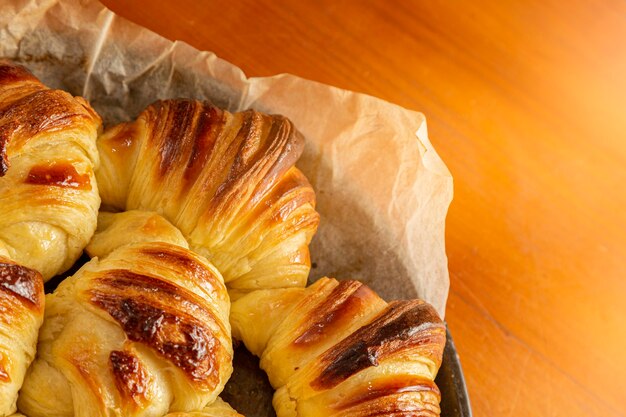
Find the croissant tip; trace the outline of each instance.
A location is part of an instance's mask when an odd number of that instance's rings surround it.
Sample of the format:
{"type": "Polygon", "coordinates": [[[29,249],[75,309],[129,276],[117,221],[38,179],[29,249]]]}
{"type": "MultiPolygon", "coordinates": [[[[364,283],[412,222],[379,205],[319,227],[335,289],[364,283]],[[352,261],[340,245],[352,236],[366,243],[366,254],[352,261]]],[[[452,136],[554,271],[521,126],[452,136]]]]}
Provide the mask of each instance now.
{"type": "Polygon", "coordinates": [[[445,334],[441,330],[443,324],[431,305],[421,300],[392,301],[383,312],[372,322],[362,327],[345,339],[326,352],[322,360],[325,364],[325,368],[316,379],[311,382],[311,387],[318,390],[332,388],[358,372],[372,366],[378,366],[379,362],[406,348],[434,344],[433,355],[440,358],[441,354],[438,350],[444,343],[437,342],[440,336],[445,338],[445,334]]]}
{"type": "Polygon", "coordinates": [[[10,294],[18,299],[35,311],[42,309],[44,301],[43,280],[42,276],[38,271],[18,264],[5,258],[0,257],[0,290],[10,294]]]}
{"type": "Polygon", "coordinates": [[[0,85],[4,84],[8,84],[26,80],[39,81],[32,73],[32,72],[22,65],[16,63],[7,59],[0,59],[0,85]]]}

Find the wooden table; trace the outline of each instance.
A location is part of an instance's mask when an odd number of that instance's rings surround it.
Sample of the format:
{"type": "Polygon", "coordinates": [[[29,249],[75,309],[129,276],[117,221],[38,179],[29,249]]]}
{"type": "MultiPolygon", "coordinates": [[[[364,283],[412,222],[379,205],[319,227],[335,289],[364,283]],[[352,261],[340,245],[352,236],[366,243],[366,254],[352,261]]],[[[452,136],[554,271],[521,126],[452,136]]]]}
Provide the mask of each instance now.
{"type": "Polygon", "coordinates": [[[149,2],[104,1],[112,10],[171,39],[181,39],[198,48],[211,51],[241,67],[251,77],[285,72],[377,96],[426,114],[431,140],[455,177],[455,199],[448,215],[447,240],[451,279],[447,318],[463,363],[475,416],[625,416],[626,412],[626,162],[626,3],[622,1],[560,1],[504,2],[495,0],[465,1],[242,1],[154,0],[149,2]]]}

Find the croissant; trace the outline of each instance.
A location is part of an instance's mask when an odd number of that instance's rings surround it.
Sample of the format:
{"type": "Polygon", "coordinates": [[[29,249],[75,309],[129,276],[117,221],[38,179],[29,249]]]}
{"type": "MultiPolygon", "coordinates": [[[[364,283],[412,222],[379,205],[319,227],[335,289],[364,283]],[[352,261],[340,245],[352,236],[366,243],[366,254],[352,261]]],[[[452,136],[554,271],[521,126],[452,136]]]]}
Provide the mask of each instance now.
{"type": "Polygon", "coordinates": [[[18,402],[19,410],[30,417],[48,416],[52,409],[55,416],[162,416],[169,412],[183,412],[199,410],[214,401],[232,372],[232,345],[228,319],[230,302],[222,277],[216,269],[203,258],[188,250],[186,241],[175,227],[155,213],[130,211],[116,214],[103,213],[100,217],[98,229],[87,250],[93,258],[74,275],[64,280],[46,300],[45,320],[40,332],[37,357],[28,371],[18,402]]]}
{"type": "Polygon", "coordinates": [[[134,122],[121,124],[106,131],[97,141],[102,164],[96,173],[104,207],[112,211],[139,210],[156,211],[180,229],[192,249],[212,262],[222,274],[233,298],[254,289],[304,286],[310,269],[308,245],[318,225],[319,217],[314,208],[315,198],[314,191],[304,176],[294,165],[303,150],[303,138],[285,117],[262,114],[252,110],[231,114],[205,102],[179,99],[159,101],[148,107],[134,122]]]}
{"type": "Polygon", "coordinates": [[[433,381],[441,363],[445,339],[445,327],[432,306],[420,300],[385,302],[366,286],[356,281],[338,281],[323,277],[308,288],[292,288],[251,292],[233,303],[231,310],[231,322],[233,337],[242,341],[250,352],[260,357],[260,365],[267,373],[271,384],[276,390],[273,403],[278,417],[361,416],[439,416],[440,392],[433,381]]]}
{"type": "Polygon", "coordinates": [[[7,416],[15,412],[17,396],[28,367],[34,357],[38,330],[43,319],[44,309],[44,294],[42,277],[37,271],[20,265],[5,258],[0,257],[0,416],[7,416]]]}
{"type": "Polygon", "coordinates": [[[101,123],[100,118],[82,98],[75,98],[63,91],[48,89],[23,67],[0,60],[0,255],[41,273],[45,280],[69,268],[79,256],[95,230],[100,201],[93,171],[98,162],[96,139],[101,123]]]}

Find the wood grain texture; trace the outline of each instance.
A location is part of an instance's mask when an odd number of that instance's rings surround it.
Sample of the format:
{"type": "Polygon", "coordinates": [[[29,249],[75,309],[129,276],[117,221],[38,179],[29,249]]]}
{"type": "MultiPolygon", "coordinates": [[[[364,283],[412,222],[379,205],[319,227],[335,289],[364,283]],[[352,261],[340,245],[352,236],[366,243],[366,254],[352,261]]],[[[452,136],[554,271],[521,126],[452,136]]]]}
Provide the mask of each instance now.
{"type": "Polygon", "coordinates": [[[465,370],[476,416],[626,416],[626,355],[626,303],[622,299],[626,293],[626,189],[626,3],[619,1],[561,1],[501,2],[494,0],[462,1],[275,1],[201,2],[193,0],[154,0],[149,7],[120,0],[104,0],[114,11],[171,39],[181,39],[198,48],[211,51],[241,67],[251,77],[285,72],[377,96],[426,114],[431,140],[455,177],[455,197],[447,222],[447,248],[452,279],[447,318],[465,370]]]}

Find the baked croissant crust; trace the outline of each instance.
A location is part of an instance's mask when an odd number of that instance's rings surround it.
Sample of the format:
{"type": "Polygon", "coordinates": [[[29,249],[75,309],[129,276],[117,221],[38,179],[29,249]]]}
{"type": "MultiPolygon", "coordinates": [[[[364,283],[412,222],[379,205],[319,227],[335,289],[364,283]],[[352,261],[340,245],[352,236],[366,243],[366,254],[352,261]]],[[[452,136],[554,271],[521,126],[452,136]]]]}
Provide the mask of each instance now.
{"type": "Polygon", "coordinates": [[[82,98],[76,98],[63,91],[49,89],[23,67],[0,60],[0,255],[40,272],[45,280],[69,268],[79,256],[95,230],[100,201],[93,171],[98,162],[96,139],[101,123],[100,118],[82,98]]]}
{"type": "Polygon", "coordinates": [[[16,402],[18,394],[28,367],[35,355],[38,330],[42,322],[44,313],[44,294],[42,277],[38,272],[15,263],[5,258],[0,257],[0,416],[8,416],[16,411],[16,402]]]}
{"type": "Polygon", "coordinates": [[[441,362],[445,340],[445,327],[432,306],[420,300],[385,302],[366,286],[356,281],[337,281],[333,279],[322,278],[309,287],[255,291],[234,302],[231,309],[231,323],[234,338],[242,340],[249,351],[261,358],[260,363],[276,391],[273,402],[278,417],[363,416],[439,416],[440,393],[434,381],[441,362]]]}
{"type": "Polygon", "coordinates": [[[314,191],[304,176],[294,165],[303,150],[303,139],[289,120],[281,116],[267,115],[252,110],[231,114],[205,102],[181,99],[160,101],[151,105],[133,122],[119,125],[108,130],[97,140],[102,164],[96,174],[104,207],[114,211],[138,209],[158,212],[180,229],[192,249],[206,258],[221,271],[233,298],[257,288],[279,288],[305,285],[310,267],[308,244],[318,225],[319,217],[314,208],[315,198],[314,191]]]}
{"type": "Polygon", "coordinates": [[[162,416],[170,412],[200,410],[215,400],[232,372],[232,345],[228,320],[230,302],[221,274],[203,258],[188,249],[186,241],[174,226],[155,213],[131,211],[117,214],[103,213],[99,228],[87,250],[94,258],[83,266],[76,274],[62,282],[46,301],[45,319],[40,333],[37,356],[26,377],[18,402],[19,410],[30,417],[48,416],[53,409],[55,416],[162,416]]]}
{"type": "Polygon", "coordinates": [[[173,413],[167,415],[166,417],[244,417],[238,413],[229,405],[218,397],[215,402],[201,410],[202,411],[173,413]]]}

